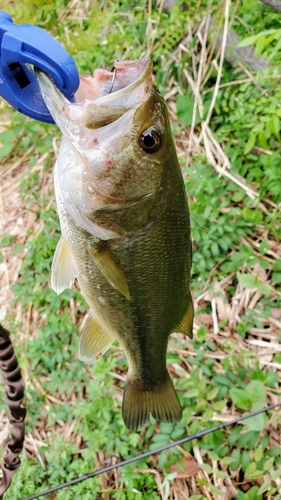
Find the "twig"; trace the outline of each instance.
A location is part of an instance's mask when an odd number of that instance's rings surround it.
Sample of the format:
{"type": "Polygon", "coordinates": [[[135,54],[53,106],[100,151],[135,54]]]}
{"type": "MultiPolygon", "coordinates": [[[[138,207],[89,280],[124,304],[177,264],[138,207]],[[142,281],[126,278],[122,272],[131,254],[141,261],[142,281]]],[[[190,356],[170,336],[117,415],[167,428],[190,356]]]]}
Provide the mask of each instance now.
{"type": "Polygon", "coordinates": [[[221,53],[220,58],[217,78],[211,103],[208,112],[206,119],[202,125],[202,130],[200,135],[198,139],[198,146],[201,141],[201,139],[204,135],[206,128],[209,124],[219,91],[219,89],[222,73],[224,58],[226,47],[227,38],[228,30],[229,18],[230,0],[226,0],[224,14],[225,21],[223,33],[221,53]]]}

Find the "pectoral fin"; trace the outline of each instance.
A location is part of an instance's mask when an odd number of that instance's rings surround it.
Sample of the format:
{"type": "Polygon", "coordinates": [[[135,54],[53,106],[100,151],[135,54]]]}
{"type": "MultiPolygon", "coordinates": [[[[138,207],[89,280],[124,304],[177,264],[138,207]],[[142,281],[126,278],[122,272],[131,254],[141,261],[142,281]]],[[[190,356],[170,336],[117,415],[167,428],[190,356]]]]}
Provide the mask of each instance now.
{"type": "Polygon", "coordinates": [[[80,337],[79,345],[79,349],[78,356],[80,360],[87,364],[91,364],[107,350],[110,346],[114,340],[105,330],[105,329],[94,317],[90,316],[87,320],[80,337]]]}
{"type": "Polygon", "coordinates": [[[187,308],[185,313],[177,328],[175,328],[176,333],[177,332],[182,333],[190,337],[191,339],[193,336],[193,318],[194,314],[192,300],[191,295],[190,297],[190,301],[187,308]]]}
{"type": "Polygon", "coordinates": [[[70,287],[74,282],[77,275],[76,266],[72,253],[69,247],[63,237],[61,237],[57,246],[55,252],[52,265],[51,284],[53,290],[58,294],[62,293],[65,289],[70,287]]]}
{"type": "Polygon", "coordinates": [[[111,285],[112,287],[116,289],[130,301],[130,295],[129,291],[126,277],[120,263],[108,246],[104,241],[100,244],[93,248],[88,248],[88,251],[94,260],[95,263],[101,272],[111,285]]]}

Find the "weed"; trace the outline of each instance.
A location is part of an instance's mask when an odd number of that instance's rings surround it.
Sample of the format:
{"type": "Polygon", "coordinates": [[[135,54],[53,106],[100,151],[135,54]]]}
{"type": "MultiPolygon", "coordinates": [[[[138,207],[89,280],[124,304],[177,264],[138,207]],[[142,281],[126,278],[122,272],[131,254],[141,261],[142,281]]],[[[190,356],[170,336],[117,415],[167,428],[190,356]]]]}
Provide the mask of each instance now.
{"type": "MultiPolygon", "coordinates": [[[[127,365],[123,354],[117,344],[90,369],[77,360],[78,332],[87,310],[85,302],[75,287],[58,296],[49,288],[51,263],[60,232],[55,206],[51,172],[54,161],[53,146],[58,140],[56,127],[34,122],[8,109],[5,130],[0,133],[1,150],[0,161],[21,163],[20,172],[13,185],[19,186],[23,210],[36,221],[20,236],[8,230],[1,237],[1,267],[6,261],[7,249],[16,256],[25,256],[13,290],[13,302],[6,320],[12,325],[16,351],[26,378],[26,398],[28,411],[26,448],[21,466],[5,498],[16,500],[90,472],[115,460],[126,459],[148,449],[153,450],[171,441],[260,407],[280,396],[280,349],[275,347],[281,337],[280,318],[281,299],[280,136],[280,89],[274,64],[279,52],[280,16],[256,0],[247,0],[238,7],[234,27],[240,36],[256,44],[259,53],[272,60],[272,70],[247,79],[240,71],[225,64],[210,127],[230,161],[231,178],[216,172],[207,151],[199,145],[183,170],[190,205],[192,234],[194,250],[192,286],[196,311],[194,340],[188,340],[179,334],[172,336],[169,343],[168,360],[183,409],[183,420],[176,424],[156,423],[152,417],[140,432],[128,433],[121,418],[121,397],[127,365]]],[[[63,0],[49,2],[25,0],[7,8],[16,22],[34,23],[46,29],[59,39],[73,56],[81,73],[91,73],[94,67],[111,68],[115,59],[134,59],[150,53],[154,64],[156,81],[161,91],[175,97],[170,103],[179,151],[185,157],[196,99],[185,77],[187,69],[196,78],[200,56],[196,28],[209,2],[202,1],[202,11],[198,13],[197,2],[192,1],[187,12],[176,5],[170,14],[147,2],[108,1],[77,4],[63,0]],[[191,31],[193,35],[191,42],[185,40],[191,31]]],[[[182,497],[181,488],[189,487],[189,500],[219,499],[227,484],[231,483],[239,500],[251,500],[271,497],[280,498],[280,416],[263,414],[227,430],[217,431],[201,439],[122,468],[103,477],[97,477],[57,492],[57,499],[113,498],[119,500],[140,498],[149,499],[182,497]],[[191,456],[200,461],[200,471],[194,479],[176,480],[171,465],[184,469],[184,459],[191,456]]],[[[216,76],[215,64],[207,68],[211,75],[201,90],[204,113],[195,115],[195,131],[197,139],[208,110],[216,76]]],[[[219,18],[221,2],[213,1],[212,13],[219,18]]]]}

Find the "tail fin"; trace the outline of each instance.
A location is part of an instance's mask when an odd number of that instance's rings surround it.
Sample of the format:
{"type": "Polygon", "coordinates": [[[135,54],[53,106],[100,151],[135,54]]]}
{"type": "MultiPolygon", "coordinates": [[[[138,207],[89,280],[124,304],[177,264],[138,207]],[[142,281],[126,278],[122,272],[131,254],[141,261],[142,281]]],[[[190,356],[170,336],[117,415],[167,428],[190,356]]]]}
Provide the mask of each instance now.
{"type": "Polygon", "coordinates": [[[122,414],[124,422],[127,428],[132,431],[135,431],[146,423],[151,413],[154,418],[162,422],[179,422],[182,417],[182,410],[179,401],[169,374],[167,372],[167,376],[163,383],[149,391],[140,387],[140,384],[132,378],[128,377],[124,392],[122,414]]]}

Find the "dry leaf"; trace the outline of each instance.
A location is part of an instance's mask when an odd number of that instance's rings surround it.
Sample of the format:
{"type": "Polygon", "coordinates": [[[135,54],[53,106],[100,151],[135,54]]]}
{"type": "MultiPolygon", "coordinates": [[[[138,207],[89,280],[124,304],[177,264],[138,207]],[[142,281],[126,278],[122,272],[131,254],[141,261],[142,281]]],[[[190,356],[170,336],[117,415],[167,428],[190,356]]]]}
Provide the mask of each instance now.
{"type": "Polygon", "coordinates": [[[213,326],[213,322],[211,314],[202,313],[197,315],[196,314],[195,321],[198,326],[204,325],[207,327],[211,327],[213,326]]]}
{"type": "Polygon", "coordinates": [[[281,319],[281,308],[271,308],[271,315],[273,318],[278,320],[281,319]]]}
{"type": "Polygon", "coordinates": [[[261,282],[266,282],[267,280],[267,274],[265,269],[261,267],[259,263],[256,263],[253,267],[253,273],[256,274],[261,282]]]}
{"type": "Polygon", "coordinates": [[[195,460],[189,459],[187,459],[182,462],[182,466],[186,469],[183,471],[176,465],[175,464],[171,466],[170,471],[171,473],[176,472],[177,474],[176,478],[179,479],[188,478],[193,476],[196,475],[200,468],[198,464],[195,460]]]}
{"type": "Polygon", "coordinates": [[[217,315],[219,321],[224,321],[229,320],[231,311],[231,307],[227,299],[226,293],[223,284],[220,282],[216,282],[214,285],[213,290],[209,292],[209,293],[205,295],[205,300],[211,302],[215,297],[217,315]]]}

